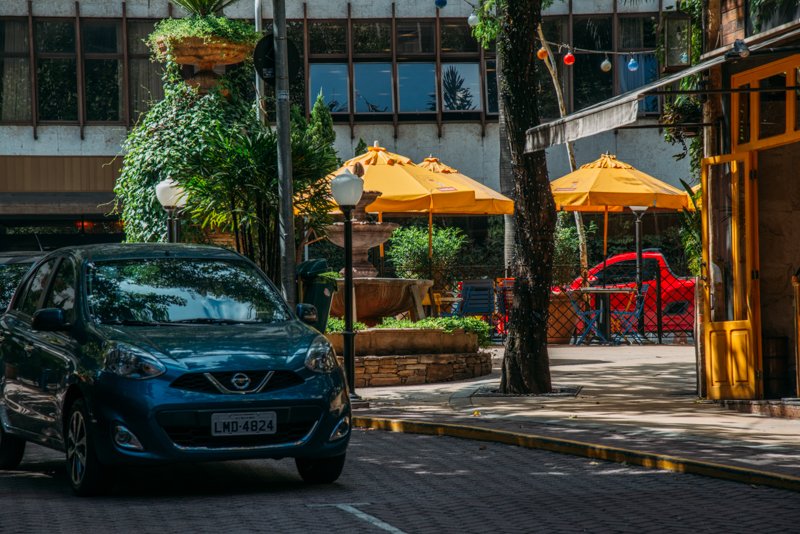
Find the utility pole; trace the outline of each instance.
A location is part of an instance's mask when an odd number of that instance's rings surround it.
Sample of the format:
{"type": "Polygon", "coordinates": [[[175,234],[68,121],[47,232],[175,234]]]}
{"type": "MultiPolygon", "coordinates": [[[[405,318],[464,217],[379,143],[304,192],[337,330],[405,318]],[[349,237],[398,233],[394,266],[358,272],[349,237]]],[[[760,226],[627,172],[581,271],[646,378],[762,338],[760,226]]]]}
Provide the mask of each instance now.
{"type": "MultiPolygon", "coordinates": [[[[264,81],[257,71],[255,75],[256,101],[256,112],[259,120],[262,124],[266,124],[266,115],[263,103],[264,103],[264,96],[265,88],[264,81]]],[[[262,4],[262,0],[254,0],[254,11],[255,29],[257,33],[261,34],[263,31],[262,4]]]]}
{"type": "Polygon", "coordinates": [[[292,308],[295,304],[295,253],[292,170],[290,135],[290,113],[288,67],[288,53],[286,23],[285,0],[273,0],[273,22],[276,76],[276,126],[278,138],[278,154],[279,232],[281,259],[281,285],[284,298],[292,308]]]}

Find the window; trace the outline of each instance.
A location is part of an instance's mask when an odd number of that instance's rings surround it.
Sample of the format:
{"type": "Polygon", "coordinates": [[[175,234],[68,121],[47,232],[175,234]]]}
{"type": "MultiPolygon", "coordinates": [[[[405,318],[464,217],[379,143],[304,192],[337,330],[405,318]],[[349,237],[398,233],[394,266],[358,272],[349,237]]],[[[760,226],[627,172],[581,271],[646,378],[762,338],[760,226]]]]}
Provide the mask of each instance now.
{"type": "Polygon", "coordinates": [[[37,65],[36,63],[38,118],[43,121],[78,121],[78,104],[75,24],[71,21],[62,21],[48,20],[36,22],[34,30],[37,65]]]}
{"type": "Polygon", "coordinates": [[[161,64],[150,60],[150,52],[144,40],[153,30],[154,23],[149,21],[129,21],[127,29],[129,62],[129,91],[130,115],[132,122],[136,122],[141,114],[147,111],[152,103],[163,98],[163,90],[162,81],[163,69],[161,64]]]}
{"type": "MultiPolygon", "coordinates": [[[[614,70],[617,74],[620,92],[624,93],[635,89],[658,79],[659,65],[655,53],[641,51],[654,49],[657,45],[657,21],[655,15],[632,17],[623,17],[619,19],[619,37],[618,50],[623,51],[631,51],[631,54],[617,56],[614,70]],[[628,68],[632,59],[638,67],[634,70],[628,68]]],[[[639,113],[656,113],[660,111],[658,96],[647,96],[639,104],[639,113]]]]}
{"type": "Polygon", "coordinates": [[[759,89],[779,89],[775,91],[763,91],[758,93],[759,105],[759,130],[758,137],[761,139],[785,133],[786,129],[786,73],[778,73],[778,74],[759,80],[759,89]]]}
{"type": "MultiPolygon", "coordinates": [[[[573,88],[574,110],[578,110],[610,98],[613,94],[613,72],[602,72],[600,66],[605,58],[602,54],[582,53],[577,50],[574,54],[576,59],[572,68],[573,74],[573,88]]],[[[612,46],[612,26],[610,17],[597,17],[574,21],[573,29],[573,44],[576,49],[593,50],[610,50],[612,46]]]]}
{"type": "Polygon", "coordinates": [[[346,39],[347,35],[345,23],[340,21],[332,21],[328,22],[309,22],[309,47],[311,55],[345,55],[347,52],[347,44],[346,39]]]}
{"type": "Polygon", "coordinates": [[[36,272],[30,280],[24,296],[18,304],[18,309],[24,314],[31,315],[39,309],[39,304],[46,287],[55,264],[55,259],[49,261],[38,268],[36,272]]]}
{"type": "Polygon", "coordinates": [[[464,22],[460,20],[458,21],[450,21],[442,22],[441,27],[441,49],[443,54],[456,53],[470,53],[477,54],[479,51],[479,45],[476,39],[472,36],[470,27],[464,22]]]}
{"type": "Polygon", "coordinates": [[[433,112],[437,111],[436,96],[436,72],[434,63],[400,63],[398,67],[399,111],[416,113],[425,112],[433,112]]]}
{"type": "Polygon", "coordinates": [[[442,63],[442,103],[445,111],[468,111],[481,109],[481,102],[479,65],[475,63],[442,63]]]}
{"type": "Polygon", "coordinates": [[[394,110],[392,94],[392,63],[355,63],[354,68],[354,80],[355,88],[354,101],[356,113],[390,113],[394,110]]]}
{"type": "Polygon", "coordinates": [[[435,53],[435,27],[433,22],[421,21],[397,21],[397,50],[399,55],[412,54],[431,54],[435,53]]]}
{"type": "Polygon", "coordinates": [[[391,24],[388,22],[381,22],[353,21],[353,46],[355,55],[364,54],[389,54],[391,51],[391,24]]]}
{"type": "Polygon", "coordinates": [[[74,322],[74,316],[76,273],[74,263],[69,259],[64,259],[59,266],[54,277],[50,291],[43,307],[46,308],[58,308],[64,311],[64,315],[68,324],[74,322]]]}
{"type": "Polygon", "coordinates": [[[497,67],[496,60],[492,59],[486,61],[486,65],[485,69],[486,75],[486,93],[487,97],[486,110],[488,114],[495,114],[499,113],[498,89],[497,82],[497,67]]]}
{"type": "Polygon", "coordinates": [[[87,121],[116,122],[122,120],[122,59],[121,24],[116,21],[92,21],[82,23],[82,39],[85,83],[84,87],[86,116],[87,121]]]}
{"type": "Polygon", "coordinates": [[[29,58],[29,47],[27,21],[23,20],[0,20],[0,121],[7,122],[31,121],[30,65],[29,58]]]}
{"type": "Polygon", "coordinates": [[[349,83],[348,68],[347,64],[337,63],[326,63],[324,64],[314,64],[310,65],[310,78],[309,83],[310,91],[309,95],[310,99],[309,108],[313,107],[313,103],[321,92],[326,102],[332,113],[345,113],[349,111],[348,85],[349,83]]]}

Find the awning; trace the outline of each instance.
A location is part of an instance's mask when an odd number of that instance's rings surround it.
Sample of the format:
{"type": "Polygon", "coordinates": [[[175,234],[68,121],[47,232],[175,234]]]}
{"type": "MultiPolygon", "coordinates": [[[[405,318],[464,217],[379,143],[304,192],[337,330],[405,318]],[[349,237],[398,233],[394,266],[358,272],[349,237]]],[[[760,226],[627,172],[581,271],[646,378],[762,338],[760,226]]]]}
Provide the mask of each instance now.
{"type": "Polygon", "coordinates": [[[710,68],[726,61],[725,55],[704,61],[677,73],[659,79],[634,90],[612,98],[556,120],[530,129],[526,133],[526,153],[573,141],[635,122],[638,117],[639,100],[645,97],[648,92],[676,82],[685,77],[710,68]]]}
{"type": "MultiPolygon", "coordinates": [[[[662,78],[629,92],[617,96],[556,120],[529,129],[526,133],[526,153],[573,141],[636,122],[638,112],[638,101],[646,96],[648,92],[676,82],[683,78],[721,64],[730,59],[727,55],[731,47],[724,47],[725,52],[674,74],[662,78]]],[[[800,36],[800,29],[792,29],[769,39],[751,44],[751,39],[744,40],[751,51],[766,49],[789,39],[800,36]]]]}

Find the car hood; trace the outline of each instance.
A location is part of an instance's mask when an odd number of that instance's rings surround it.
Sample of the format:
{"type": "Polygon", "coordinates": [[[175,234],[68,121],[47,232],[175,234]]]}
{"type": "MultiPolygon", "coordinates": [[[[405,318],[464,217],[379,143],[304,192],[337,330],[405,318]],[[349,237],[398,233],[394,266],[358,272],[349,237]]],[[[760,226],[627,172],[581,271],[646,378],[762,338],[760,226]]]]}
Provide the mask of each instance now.
{"type": "Polygon", "coordinates": [[[236,324],[232,325],[195,325],[140,327],[104,327],[105,338],[134,345],[147,351],[162,359],[171,359],[187,369],[220,367],[231,368],[293,368],[302,366],[309,344],[320,334],[296,321],[290,321],[275,324],[259,325],[236,324]]]}

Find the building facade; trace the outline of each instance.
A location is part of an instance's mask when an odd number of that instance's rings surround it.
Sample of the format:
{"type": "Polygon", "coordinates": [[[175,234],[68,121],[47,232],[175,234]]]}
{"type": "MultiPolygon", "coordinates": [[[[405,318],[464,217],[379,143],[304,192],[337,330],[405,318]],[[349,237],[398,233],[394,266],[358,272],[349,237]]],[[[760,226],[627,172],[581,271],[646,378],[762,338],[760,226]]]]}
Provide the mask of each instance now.
{"type": "MultiPolygon", "coordinates": [[[[161,96],[161,66],[151,61],[143,40],[159,19],[183,14],[166,0],[11,0],[0,3],[0,216],[6,226],[39,223],[45,219],[101,220],[109,212],[113,185],[120,167],[121,143],[139,115],[161,96]]],[[[351,157],[359,141],[374,142],[419,161],[431,154],[492,187],[499,188],[498,102],[494,51],[482,49],[472,37],[466,20],[472,9],[467,2],[454,0],[438,11],[432,0],[332,2],[325,0],[288,2],[289,38],[299,57],[298,75],[292,84],[292,100],[305,108],[321,93],[334,114],[338,153],[344,159],[351,157]]],[[[673,0],[557,0],[545,13],[544,31],[560,60],[571,49],[577,60],[571,68],[558,61],[568,111],[576,111],[655,79],[661,74],[654,50],[661,13],[675,8],[673,0]],[[599,68],[606,57],[613,63],[610,72],[599,68]],[[632,58],[641,66],[635,72],[626,67],[632,58]]],[[[579,163],[590,161],[607,151],[653,175],[672,183],[688,176],[688,164],[672,158],[678,149],[664,142],[661,130],[634,128],[602,133],[575,143],[579,163]]],[[[551,81],[543,75],[537,86],[544,116],[557,116],[551,81]]],[[[548,150],[548,165],[553,179],[570,171],[563,146],[548,150]]],[[[640,103],[640,124],[654,124],[661,106],[657,96],[640,103]]],[[[253,2],[243,0],[225,9],[226,16],[253,20],[253,2]]],[[[268,29],[272,2],[264,0],[261,14],[268,29]]]]}

